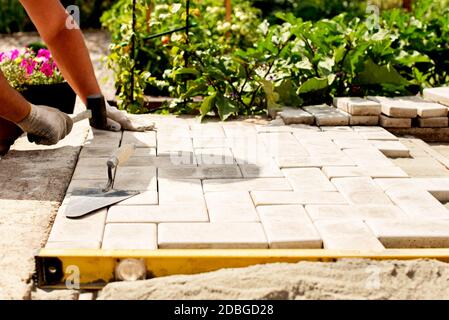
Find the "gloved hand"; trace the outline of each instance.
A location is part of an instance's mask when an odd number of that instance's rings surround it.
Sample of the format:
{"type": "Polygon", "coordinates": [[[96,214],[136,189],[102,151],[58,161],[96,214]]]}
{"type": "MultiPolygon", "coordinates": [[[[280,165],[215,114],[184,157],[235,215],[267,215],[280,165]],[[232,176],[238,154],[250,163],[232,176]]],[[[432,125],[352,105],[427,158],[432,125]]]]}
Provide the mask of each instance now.
{"type": "Polygon", "coordinates": [[[106,110],[108,119],[108,127],[111,128],[111,131],[118,131],[121,129],[129,131],[134,131],[139,132],[150,131],[154,129],[155,125],[154,123],[134,123],[129,119],[126,111],[121,111],[114,107],[110,106],[108,102],[106,102],[106,110]],[[118,128],[118,130],[114,130],[118,128]]]}
{"type": "Polygon", "coordinates": [[[54,108],[43,106],[39,106],[31,105],[31,112],[26,118],[17,124],[22,130],[28,134],[28,138],[30,142],[35,142],[36,144],[47,145],[53,145],[57,143],[65,137],[71,132],[73,125],[72,119],[64,113],[54,108]]]}

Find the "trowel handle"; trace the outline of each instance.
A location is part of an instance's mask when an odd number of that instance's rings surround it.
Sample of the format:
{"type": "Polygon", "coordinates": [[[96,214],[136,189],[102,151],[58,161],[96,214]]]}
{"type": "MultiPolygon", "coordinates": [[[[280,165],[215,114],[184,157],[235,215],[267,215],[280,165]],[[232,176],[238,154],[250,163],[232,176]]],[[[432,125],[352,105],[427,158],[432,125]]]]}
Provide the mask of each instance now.
{"type": "Polygon", "coordinates": [[[130,158],[133,154],[136,148],[137,147],[133,144],[126,144],[128,145],[121,146],[115,153],[108,161],[107,163],[108,167],[112,168],[116,168],[117,166],[125,164],[130,158]]]}

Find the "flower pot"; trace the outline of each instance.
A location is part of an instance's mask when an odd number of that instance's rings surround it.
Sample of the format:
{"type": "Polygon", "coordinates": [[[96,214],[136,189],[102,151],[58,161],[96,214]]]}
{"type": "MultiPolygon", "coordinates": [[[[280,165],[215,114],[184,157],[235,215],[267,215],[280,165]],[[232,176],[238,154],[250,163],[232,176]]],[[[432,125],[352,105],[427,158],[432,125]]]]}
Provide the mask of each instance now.
{"type": "Polygon", "coordinates": [[[27,86],[24,91],[21,92],[25,99],[29,102],[36,105],[43,105],[51,107],[58,109],[63,112],[69,114],[73,114],[75,105],[76,98],[76,94],[66,81],[62,83],[46,85],[35,85],[27,86]]]}

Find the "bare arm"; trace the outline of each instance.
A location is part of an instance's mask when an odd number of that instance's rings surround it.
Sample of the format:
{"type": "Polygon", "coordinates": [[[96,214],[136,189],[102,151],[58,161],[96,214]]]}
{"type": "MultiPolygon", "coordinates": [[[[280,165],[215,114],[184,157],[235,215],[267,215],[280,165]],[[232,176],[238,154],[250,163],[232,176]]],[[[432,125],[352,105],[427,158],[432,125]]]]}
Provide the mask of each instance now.
{"type": "MultiPolygon", "coordinates": [[[[82,100],[86,104],[86,98],[90,95],[101,94],[101,90],[97,81],[89,54],[81,31],[77,28],[71,29],[67,27],[66,23],[68,19],[72,19],[58,0],[20,0],[34,24],[38,30],[40,35],[50,50],[64,77],[82,100]]],[[[73,25],[73,21],[69,20],[69,26],[73,25]]]]}
{"type": "Polygon", "coordinates": [[[19,122],[25,118],[30,112],[30,104],[15,90],[10,86],[8,82],[0,70],[0,117],[8,120],[15,123],[19,122]]]}

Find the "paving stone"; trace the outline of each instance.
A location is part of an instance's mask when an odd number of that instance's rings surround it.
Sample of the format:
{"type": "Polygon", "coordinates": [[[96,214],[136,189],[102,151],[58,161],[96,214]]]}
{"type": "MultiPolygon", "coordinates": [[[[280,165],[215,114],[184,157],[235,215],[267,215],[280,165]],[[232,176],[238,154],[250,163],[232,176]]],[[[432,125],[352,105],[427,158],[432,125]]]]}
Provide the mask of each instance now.
{"type": "Polygon", "coordinates": [[[429,219],[433,218],[438,219],[449,219],[449,211],[435,198],[428,192],[419,187],[410,187],[406,188],[402,187],[390,187],[385,192],[392,201],[398,206],[408,215],[416,218],[429,219]]]}
{"type": "Polygon", "coordinates": [[[193,156],[193,143],[191,138],[182,138],[174,139],[162,138],[158,138],[157,143],[157,155],[160,156],[184,157],[188,158],[189,156],[193,156]]]}
{"type": "Polygon", "coordinates": [[[394,166],[394,164],[383,154],[377,149],[373,147],[370,148],[346,149],[342,151],[351,158],[353,162],[359,166],[364,167],[385,167],[394,166]]]}
{"type": "Polygon", "coordinates": [[[165,139],[176,140],[180,138],[191,138],[192,133],[190,129],[190,125],[183,123],[185,124],[172,124],[174,123],[163,125],[163,126],[159,123],[158,122],[157,129],[157,138],[159,139],[163,138],[165,139]]]}
{"type": "Polygon", "coordinates": [[[345,131],[325,131],[323,135],[325,137],[331,140],[340,139],[355,140],[359,140],[364,139],[360,134],[351,130],[352,131],[343,132],[345,131]]]}
{"type": "Polygon", "coordinates": [[[370,140],[390,140],[395,141],[399,140],[398,138],[389,132],[382,128],[381,129],[383,130],[375,131],[359,131],[360,133],[365,139],[370,140]]]}
{"type": "Polygon", "coordinates": [[[107,217],[107,223],[145,223],[182,222],[190,223],[197,222],[208,222],[209,219],[205,205],[180,204],[174,203],[169,205],[145,206],[113,206],[109,209],[107,217]]]}
{"type": "Polygon", "coordinates": [[[334,105],[340,109],[352,115],[357,116],[378,116],[381,112],[381,107],[379,103],[365,99],[356,97],[345,97],[341,98],[334,98],[334,105]]]}
{"type": "Polygon", "coordinates": [[[270,155],[274,157],[295,156],[304,156],[308,155],[307,151],[304,148],[295,137],[295,136],[290,133],[260,133],[259,136],[264,143],[266,149],[270,155]]]}
{"type": "Polygon", "coordinates": [[[387,248],[449,248],[449,220],[401,219],[397,219],[395,220],[368,220],[366,223],[383,244],[387,248]]]}
{"type": "Polygon", "coordinates": [[[257,209],[261,218],[264,229],[267,236],[270,248],[281,249],[322,249],[322,242],[320,237],[312,222],[306,213],[303,207],[298,205],[284,205],[282,206],[259,206],[257,209]]]}
{"type": "Polygon", "coordinates": [[[316,106],[312,106],[304,107],[304,110],[310,113],[315,116],[316,122],[318,126],[334,126],[347,125],[349,124],[349,120],[348,116],[344,114],[339,110],[333,107],[326,105],[318,105],[316,106]]]}
{"type": "Polygon", "coordinates": [[[109,158],[107,157],[93,157],[91,158],[79,158],[77,163],[77,167],[94,167],[107,168],[107,162],[109,158]]]}
{"type": "Polygon", "coordinates": [[[322,220],[350,220],[385,219],[406,219],[407,215],[398,207],[393,205],[307,205],[306,210],[313,221],[322,220]]]}
{"type": "Polygon", "coordinates": [[[215,124],[198,124],[192,125],[190,126],[191,136],[194,137],[216,137],[221,138],[225,137],[225,134],[223,129],[222,126],[214,123],[215,124]]]}
{"type": "Polygon", "coordinates": [[[106,208],[77,219],[69,219],[65,217],[63,210],[58,213],[49,236],[48,242],[59,242],[70,243],[81,247],[85,244],[89,244],[89,246],[93,243],[102,242],[103,234],[107,211],[106,208]]]}
{"type": "Polygon", "coordinates": [[[189,167],[197,165],[196,159],[192,153],[188,153],[180,156],[175,155],[171,156],[167,156],[135,157],[131,157],[128,162],[121,166],[129,167],[142,166],[151,166],[161,168],[166,168],[166,167],[170,168],[174,167],[185,166],[189,167]]]}
{"type": "Polygon", "coordinates": [[[348,133],[353,132],[353,129],[351,127],[345,126],[326,126],[322,128],[319,128],[324,132],[328,132],[330,131],[336,133],[334,132],[344,133],[348,133]]]}
{"type": "Polygon", "coordinates": [[[198,164],[207,166],[210,165],[230,165],[235,164],[234,156],[229,148],[206,148],[202,149],[196,149],[194,151],[198,164]]]}
{"type": "Polygon", "coordinates": [[[84,148],[95,148],[99,147],[110,146],[118,149],[122,136],[122,132],[114,132],[99,130],[94,130],[89,133],[84,145],[84,148]]]}
{"type": "Polygon", "coordinates": [[[387,132],[386,130],[381,127],[377,126],[354,126],[352,127],[353,131],[360,133],[365,132],[387,132]]]}
{"type": "Polygon", "coordinates": [[[160,178],[158,182],[159,182],[159,203],[162,205],[178,204],[179,205],[192,205],[202,207],[205,205],[204,196],[200,179],[168,179],[160,178]]]}
{"type": "MultiPolygon", "coordinates": [[[[381,104],[381,109],[383,114],[393,118],[415,118],[417,115],[417,108],[414,106],[412,106],[407,102],[385,97],[377,97],[369,96],[368,99],[377,102],[381,104]]],[[[382,122],[382,116],[380,120],[382,122]]]]}
{"type": "Polygon", "coordinates": [[[148,132],[138,132],[124,131],[122,141],[122,145],[133,144],[138,148],[155,148],[156,146],[156,132],[152,131],[148,132]]]}
{"type": "Polygon", "coordinates": [[[155,157],[157,153],[156,152],[156,148],[136,148],[136,149],[134,152],[133,157],[155,157]]]}
{"type": "Polygon", "coordinates": [[[95,296],[97,296],[92,292],[86,292],[84,293],[80,293],[78,299],[79,300],[95,300],[95,296]]]}
{"type": "Polygon", "coordinates": [[[370,204],[383,205],[391,205],[392,203],[382,190],[371,178],[367,177],[351,177],[349,178],[335,178],[331,180],[336,187],[351,204],[366,205],[370,204]]]}
{"type": "Polygon", "coordinates": [[[76,241],[70,242],[66,242],[50,241],[46,243],[45,248],[48,249],[100,249],[101,247],[101,241],[83,242],[76,241]]]}
{"type": "Polygon", "coordinates": [[[424,99],[435,102],[440,103],[444,105],[449,106],[449,87],[440,87],[436,88],[430,88],[424,89],[423,94],[424,99]]]}
{"type": "Polygon", "coordinates": [[[411,180],[417,185],[430,193],[438,200],[443,203],[449,202],[449,178],[412,178],[411,180]]]}
{"type": "Polygon", "coordinates": [[[358,116],[350,115],[349,118],[349,123],[351,126],[355,125],[359,125],[374,126],[379,124],[379,116],[358,116]]]}
{"type": "Polygon", "coordinates": [[[284,177],[284,175],[280,169],[272,159],[264,163],[258,164],[243,164],[239,166],[244,178],[267,178],[280,177],[284,177]]]}
{"type": "Polygon", "coordinates": [[[336,138],[338,139],[333,139],[333,141],[339,148],[344,149],[364,148],[371,146],[370,142],[367,140],[362,138],[360,139],[346,139],[336,138]]]}
{"type": "Polygon", "coordinates": [[[334,178],[355,177],[360,177],[365,176],[375,178],[405,178],[409,176],[402,169],[398,167],[391,166],[389,167],[323,167],[323,171],[326,176],[330,179],[334,178]]]}
{"type": "Polygon", "coordinates": [[[315,221],[314,224],[318,231],[323,241],[324,249],[343,250],[384,251],[383,246],[363,221],[345,220],[338,219],[340,220],[323,220],[315,221]]]}
{"type": "Polygon", "coordinates": [[[106,161],[104,161],[102,166],[91,166],[77,165],[77,166],[74,172],[72,179],[77,180],[103,180],[103,181],[108,179],[108,171],[106,161]]]}
{"type": "Polygon", "coordinates": [[[446,115],[446,117],[425,118],[423,118],[417,117],[417,126],[423,128],[444,128],[448,127],[449,123],[449,119],[446,115]]]}
{"type": "Polygon", "coordinates": [[[116,171],[116,174],[114,184],[114,190],[125,190],[148,191],[157,191],[157,186],[156,167],[151,166],[145,167],[121,167],[119,166],[116,171]]]}
{"type": "Polygon", "coordinates": [[[89,158],[108,158],[113,155],[118,148],[118,144],[117,147],[96,147],[98,146],[92,147],[86,146],[82,148],[82,149],[79,156],[80,160],[82,159],[89,158]]]}
{"type": "Polygon", "coordinates": [[[244,125],[238,124],[223,124],[223,129],[225,132],[226,137],[234,138],[239,137],[245,137],[252,136],[256,135],[257,132],[255,127],[253,126],[244,125]]]}
{"type": "Polygon", "coordinates": [[[193,140],[193,147],[196,148],[208,148],[212,146],[212,147],[219,148],[231,148],[236,140],[242,140],[242,141],[246,138],[242,137],[241,139],[234,138],[216,137],[194,137],[193,140]]]}
{"type": "Polygon", "coordinates": [[[74,189],[85,189],[90,188],[102,190],[105,187],[107,183],[107,179],[103,179],[105,180],[73,180],[71,181],[67,190],[67,194],[71,194],[72,193],[74,189]]]}
{"type": "Polygon", "coordinates": [[[398,141],[373,140],[370,140],[370,143],[381,152],[386,156],[392,158],[407,158],[411,156],[410,154],[410,150],[400,142],[398,141]]]}
{"type": "Polygon", "coordinates": [[[448,116],[448,108],[440,104],[428,101],[425,100],[417,96],[410,96],[406,97],[398,97],[394,99],[401,101],[414,107],[416,107],[418,116],[422,118],[446,117],[448,116]]]}
{"type": "Polygon", "coordinates": [[[285,108],[280,112],[279,113],[280,117],[281,117],[286,125],[295,124],[302,124],[313,125],[315,122],[315,117],[309,113],[299,108],[285,108]]]}
{"type": "Polygon", "coordinates": [[[124,206],[143,205],[157,205],[158,203],[158,193],[155,191],[147,191],[139,194],[133,197],[121,202],[116,205],[120,206],[124,206]]]}
{"type": "Polygon", "coordinates": [[[283,169],[282,171],[292,186],[295,191],[334,191],[336,190],[334,186],[320,170],[316,168],[294,168],[290,169],[283,169]]]}
{"type": "Polygon", "coordinates": [[[283,178],[257,178],[255,179],[212,179],[203,181],[203,186],[204,192],[210,192],[227,191],[231,190],[236,191],[290,191],[293,189],[287,179],[283,178]]]}
{"type": "Polygon", "coordinates": [[[392,160],[395,164],[405,171],[409,176],[414,177],[449,177],[449,171],[438,161],[429,156],[428,157],[408,158],[400,158],[392,160]]]}
{"type": "Polygon", "coordinates": [[[232,178],[242,178],[242,174],[240,171],[239,166],[235,165],[199,165],[201,166],[190,167],[186,166],[180,167],[173,167],[161,168],[158,170],[158,174],[159,178],[186,179],[209,179],[232,178]]]}
{"type": "Polygon", "coordinates": [[[309,154],[314,157],[322,157],[326,156],[337,155],[341,152],[340,148],[336,146],[330,138],[326,137],[321,138],[317,139],[312,139],[297,137],[299,141],[304,147],[309,154]]]}
{"type": "Polygon", "coordinates": [[[243,144],[232,148],[232,150],[235,160],[238,164],[259,164],[267,159],[271,159],[273,157],[269,153],[265,145],[260,141],[255,141],[255,143],[249,145],[243,144]]]}
{"type": "Polygon", "coordinates": [[[294,192],[290,191],[252,191],[251,195],[256,206],[271,205],[310,204],[346,204],[347,202],[345,198],[341,194],[337,192],[307,191],[298,191],[294,192]]]}
{"type": "Polygon", "coordinates": [[[163,223],[158,225],[158,240],[160,249],[253,249],[261,249],[268,248],[268,243],[261,223],[168,223],[163,223]]]}
{"type": "Polygon", "coordinates": [[[410,118],[396,118],[387,116],[383,114],[379,116],[379,121],[381,126],[385,128],[411,128],[412,124],[412,119],[410,118]]]}
{"type": "Polygon", "coordinates": [[[260,220],[249,192],[227,191],[229,192],[216,192],[206,193],[205,196],[210,219],[211,222],[257,222],[260,220]]]}
{"type": "Polygon", "coordinates": [[[355,166],[355,163],[346,155],[339,151],[333,155],[329,155],[309,157],[279,157],[275,159],[277,164],[281,169],[286,168],[320,168],[324,166],[355,166]]]}
{"type": "Polygon", "coordinates": [[[157,228],[156,224],[126,223],[114,223],[106,225],[103,238],[102,249],[107,250],[155,250],[158,248],[157,241],[157,228]]]}

